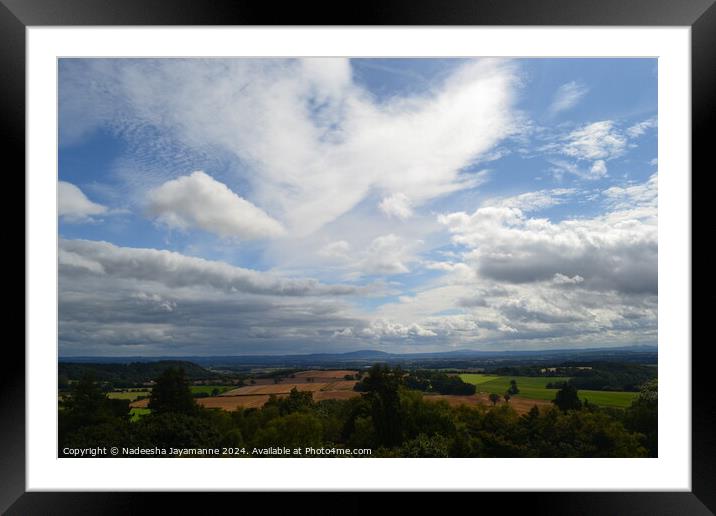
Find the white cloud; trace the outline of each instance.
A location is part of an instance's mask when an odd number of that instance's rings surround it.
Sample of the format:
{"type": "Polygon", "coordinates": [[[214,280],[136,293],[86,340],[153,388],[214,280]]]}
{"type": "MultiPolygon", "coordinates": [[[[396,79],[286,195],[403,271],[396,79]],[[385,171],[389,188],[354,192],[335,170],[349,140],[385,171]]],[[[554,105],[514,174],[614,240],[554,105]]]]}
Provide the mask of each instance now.
{"type": "Polygon", "coordinates": [[[389,234],[375,238],[370,244],[363,255],[359,265],[361,270],[365,273],[383,275],[400,274],[410,272],[406,262],[411,260],[408,243],[395,234],[389,234]]]}
{"type": "Polygon", "coordinates": [[[578,284],[583,282],[584,278],[578,275],[572,276],[574,277],[569,277],[559,273],[554,274],[553,282],[556,284],[561,285],[578,284]]]}
{"type": "Polygon", "coordinates": [[[596,180],[606,176],[607,174],[607,168],[605,160],[597,160],[593,162],[589,168],[583,168],[577,163],[573,163],[565,160],[555,159],[550,159],[549,161],[552,166],[550,170],[556,179],[561,181],[565,173],[571,174],[586,180],[596,180]]]}
{"type": "Polygon", "coordinates": [[[626,131],[629,137],[633,138],[637,138],[645,134],[647,130],[657,127],[657,119],[655,116],[644,121],[635,124],[629,127],[626,131]]]}
{"type": "Polygon", "coordinates": [[[587,94],[588,88],[584,85],[575,81],[571,81],[560,86],[556,92],[552,103],[549,108],[549,111],[554,114],[571,109],[587,94]]]}
{"type": "Polygon", "coordinates": [[[263,295],[292,296],[310,296],[355,294],[361,291],[356,287],[341,285],[326,285],[312,279],[286,279],[266,273],[234,266],[221,262],[186,256],[178,253],[162,250],[122,247],[105,242],[82,240],[62,240],[60,242],[59,267],[64,274],[84,274],[91,273],[120,279],[155,282],[171,288],[196,287],[210,288],[226,292],[242,292],[263,295]]]}
{"type": "Polygon", "coordinates": [[[644,208],[652,210],[652,214],[656,210],[658,201],[658,173],[653,173],[646,182],[629,184],[624,186],[617,186],[611,187],[603,192],[609,204],[613,209],[624,210],[631,210],[640,208],[644,208]]]}
{"type": "Polygon", "coordinates": [[[106,207],[89,200],[80,188],[68,182],[63,181],[59,181],[58,186],[58,215],[68,222],[84,222],[92,220],[92,216],[100,215],[108,212],[106,207]]]}
{"type": "Polygon", "coordinates": [[[318,255],[325,258],[344,260],[349,259],[349,254],[351,247],[347,241],[343,240],[329,243],[324,246],[318,251],[318,255]]]}
{"type": "Polygon", "coordinates": [[[483,207],[491,206],[495,207],[514,208],[518,209],[524,212],[536,211],[563,203],[567,198],[575,193],[575,189],[571,189],[559,188],[561,189],[543,190],[519,194],[514,196],[496,199],[491,199],[483,203],[483,207]]]}
{"type": "Polygon", "coordinates": [[[618,209],[598,217],[568,220],[554,223],[546,219],[527,218],[522,211],[516,208],[490,206],[478,209],[471,215],[461,212],[440,216],[439,221],[447,226],[452,233],[454,242],[467,247],[466,260],[475,266],[482,277],[509,283],[525,283],[548,280],[559,274],[566,277],[582,277],[585,289],[656,293],[657,287],[657,234],[656,211],[651,192],[655,185],[655,176],[645,184],[632,186],[625,189],[608,191],[605,195],[617,200],[627,198],[628,202],[619,204],[618,209]]]}
{"type": "MultiPolygon", "coordinates": [[[[250,183],[250,200],[278,218],[292,235],[307,236],[352,209],[374,191],[384,192],[387,197],[400,193],[409,198],[413,209],[436,197],[481,183],[483,179],[468,171],[472,165],[487,157],[500,141],[517,130],[513,111],[514,91],[518,81],[515,64],[504,60],[473,60],[457,66],[430,91],[378,101],[351,79],[350,60],[316,58],[297,60],[144,60],[116,62],[102,59],[77,65],[60,86],[65,96],[70,89],[77,98],[90,88],[83,111],[119,111],[117,131],[130,141],[136,159],[124,164],[120,177],[133,188],[145,191],[175,177],[176,162],[191,161],[187,148],[203,161],[219,154],[234,165],[228,185],[250,183]]],[[[69,129],[80,116],[80,110],[69,112],[63,121],[69,129]]],[[[234,233],[234,223],[221,224],[225,232],[234,233]]],[[[182,212],[179,218],[184,222],[195,217],[182,212]]],[[[86,126],[73,132],[87,134],[86,126]]]]}
{"type": "Polygon", "coordinates": [[[607,120],[589,124],[571,132],[567,137],[561,148],[561,152],[566,155],[581,160],[606,160],[622,155],[626,147],[627,140],[616,128],[613,121],[607,120]]]}
{"type": "Polygon", "coordinates": [[[607,168],[606,164],[604,160],[598,160],[593,162],[592,166],[590,170],[590,176],[593,178],[600,178],[606,176],[607,172],[607,168]]]}
{"type": "Polygon", "coordinates": [[[184,229],[196,227],[224,237],[237,237],[245,239],[268,238],[281,235],[284,231],[280,223],[273,219],[262,210],[234,193],[225,185],[215,180],[203,172],[197,171],[190,175],[171,180],[148,193],[147,200],[150,213],[168,226],[184,229]]]}
{"type": "Polygon", "coordinates": [[[413,212],[410,201],[407,196],[399,192],[385,198],[380,202],[379,207],[381,211],[390,217],[394,217],[403,220],[410,218],[413,214],[413,212]]]}
{"type": "Polygon", "coordinates": [[[386,338],[429,337],[433,337],[438,334],[416,323],[407,325],[396,322],[383,319],[379,319],[371,322],[369,326],[363,328],[357,332],[360,336],[375,338],[386,338]]]}

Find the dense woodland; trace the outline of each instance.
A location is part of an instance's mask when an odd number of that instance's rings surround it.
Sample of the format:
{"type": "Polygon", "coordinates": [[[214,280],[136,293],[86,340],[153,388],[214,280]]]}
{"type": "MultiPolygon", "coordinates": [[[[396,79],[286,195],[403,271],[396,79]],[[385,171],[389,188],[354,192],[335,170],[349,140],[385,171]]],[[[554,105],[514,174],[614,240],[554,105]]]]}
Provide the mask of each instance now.
{"type": "Polygon", "coordinates": [[[624,410],[600,408],[580,401],[578,388],[570,382],[556,391],[552,408],[535,408],[521,417],[507,403],[495,407],[469,406],[450,407],[446,402],[424,400],[421,391],[442,391],[462,388],[448,376],[436,372],[407,374],[403,370],[375,364],[360,381],[361,396],[353,399],[314,401],[311,393],[294,390],[285,398],[272,397],[261,409],[241,409],[231,412],[200,407],[190,393],[188,373],[181,368],[167,367],[156,378],[149,404],[151,413],[135,421],[130,421],[128,400],[108,399],[101,383],[89,372],[70,385],[70,390],[60,403],[59,418],[60,456],[65,448],[117,447],[233,448],[302,447],[371,448],[373,457],[644,457],[657,455],[657,382],[655,378],[643,384],[639,395],[630,407],[624,410]]]}
{"type": "Polygon", "coordinates": [[[172,361],[166,360],[153,362],[107,363],[74,363],[60,362],[58,368],[59,386],[61,390],[69,386],[70,380],[78,380],[89,375],[99,382],[104,385],[120,388],[125,387],[138,387],[157,378],[168,368],[181,368],[188,380],[201,379],[210,379],[221,382],[226,376],[210,370],[193,363],[185,361],[172,361]]]}
{"type": "MultiPolygon", "coordinates": [[[[618,362],[596,361],[573,362],[569,361],[554,367],[534,366],[536,365],[524,366],[500,367],[491,369],[490,373],[501,375],[524,376],[568,376],[573,378],[569,381],[578,389],[612,391],[639,391],[643,384],[657,377],[657,368],[653,366],[618,362]]],[[[551,387],[558,388],[562,386],[559,382],[555,382],[551,387]]]]}

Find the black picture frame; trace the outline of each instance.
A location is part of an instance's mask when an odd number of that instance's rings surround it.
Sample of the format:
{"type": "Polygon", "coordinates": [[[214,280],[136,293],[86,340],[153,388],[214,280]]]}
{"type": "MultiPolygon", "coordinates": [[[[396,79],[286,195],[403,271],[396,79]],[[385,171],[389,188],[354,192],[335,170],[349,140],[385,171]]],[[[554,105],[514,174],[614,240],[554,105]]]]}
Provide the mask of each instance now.
{"type": "MultiPolygon", "coordinates": [[[[707,173],[712,167],[710,133],[716,111],[716,7],[713,0],[516,0],[497,2],[490,0],[454,0],[450,2],[419,0],[367,0],[352,4],[314,2],[273,4],[269,2],[218,0],[210,3],[193,0],[0,0],[0,117],[6,162],[9,155],[16,166],[6,168],[8,175],[20,176],[15,170],[25,170],[25,29],[29,26],[154,25],[441,25],[672,26],[691,26],[692,43],[692,169],[707,173]]],[[[508,495],[510,511],[523,504],[536,514],[709,514],[716,510],[716,406],[708,383],[710,366],[708,342],[690,343],[692,358],[692,492],[470,493],[470,504],[502,503],[508,495]]],[[[135,514],[148,507],[147,498],[158,499],[164,511],[185,513],[202,503],[187,493],[25,493],[25,354],[19,340],[6,337],[3,355],[5,367],[0,379],[0,448],[0,510],[10,514],[135,514]]],[[[705,274],[697,277],[709,278],[705,264],[709,253],[692,253],[692,269],[705,274]]],[[[709,303],[697,303],[692,294],[692,321],[706,317],[709,303]]],[[[343,503],[364,510],[371,504],[357,501],[358,493],[343,496],[343,503]]],[[[247,508],[256,495],[242,492],[242,505],[247,508]]],[[[692,185],[692,203],[698,195],[708,195],[708,189],[694,190],[692,185]]],[[[213,494],[225,501],[236,494],[213,494]]],[[[286,497],[272,495],[272,503],[282,502],[286,497]]]]}

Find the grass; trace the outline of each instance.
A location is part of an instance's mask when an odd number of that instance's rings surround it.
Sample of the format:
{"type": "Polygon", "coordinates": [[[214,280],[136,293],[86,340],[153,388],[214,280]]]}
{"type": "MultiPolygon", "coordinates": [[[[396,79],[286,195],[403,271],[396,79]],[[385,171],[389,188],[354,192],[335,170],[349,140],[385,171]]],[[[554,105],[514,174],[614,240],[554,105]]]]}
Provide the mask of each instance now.
{"type": "Polygon", "coordinates": [[[467,373],[465,374],[460,374],[459,376],[464,382],[473,384],[477,386],[500,378],[499,376],[494,375],[490,375],[478,373],[467,373]]]}
{"type": "MultiPolygon", "coordinates": [[[[557,389],[547,389],[546,385],[550,383],[567,381],[570,377],[547,377],[499,376],[479,374],[461,374],[460,378],[465,382],[474,384],[479,392],[504,394],[510,386],[510,380],[515,379],[520,393],[515,395],[522,398],[552,401],[555,397],[557,389]]],[[[577,392],[581,400],[587,399],[591,403],[599,406],[621,408],[627,408],[638,394],[634,392],[581,390],[577,392]]]]}
{"type": "Polygon", "coordinates": [[[150,395],[152,393],[149,391],[127,392],[121,392],[117,391],[115,392],[111,392],[107,393],[108,398],[113,399],[125,399],[130,401],[134,401],[140,397],[145,397],[150,395]]]}
{"type": "Polygon", "coordinates": [[[132,408],[130,411],[130,421],[135,422],[137,421],[142,417],[150,413],[151,411],[150,409],[146,408],[132,408]]]}
{"type": "Polygon", "coordinates": [[[626,408],[630,406],[632,401],[640,394],[637,392],[613,391],[600,391],[582,390],[578,392],[578,397],[584,401],[585,399],[594,404],[599,406],[619,408],[626,408]]]}
{"type": "Polygon", "coordinates": [[[234,385],[192,385],[190,387],[192,394],[197,394],[204,393],[211,396],[212,390],[217,389],[221,393],[225,392],[229,390],[238,387],[234,385]]]}

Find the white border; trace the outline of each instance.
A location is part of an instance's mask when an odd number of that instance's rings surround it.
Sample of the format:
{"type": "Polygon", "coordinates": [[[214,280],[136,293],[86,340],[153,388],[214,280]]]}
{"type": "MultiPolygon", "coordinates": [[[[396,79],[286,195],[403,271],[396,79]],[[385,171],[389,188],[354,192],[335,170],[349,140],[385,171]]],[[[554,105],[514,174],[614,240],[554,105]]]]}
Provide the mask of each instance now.
{"type": "Polygon", "coordinates": [[[690,28],[535,28],[488,27],[454,28],[240,28],[228,27],[206,28],[65,28],[29,27],[27,33],[27,257],[27,490],[301,490],[390,489],[413,490],[691,490],[691,463],[690,200],[690,28]],[[659,356],[660,409],[659,418],[659,459],[288,459],[56,459],[56,366],[57,312],[56,226],[57,130],[56,58],[63,56],[97,56],[496,56],[550,57],[658,56],[659,60],[659,356]]]}

